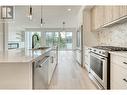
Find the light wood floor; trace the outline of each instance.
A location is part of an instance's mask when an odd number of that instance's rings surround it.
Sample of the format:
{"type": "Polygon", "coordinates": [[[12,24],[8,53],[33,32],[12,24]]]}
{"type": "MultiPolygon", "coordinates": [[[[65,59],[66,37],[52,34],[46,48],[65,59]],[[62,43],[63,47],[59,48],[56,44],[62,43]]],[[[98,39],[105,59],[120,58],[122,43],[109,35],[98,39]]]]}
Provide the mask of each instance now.
{"type": "Polygon", "coordinates": [[[73,57],[73,55],[72,51],[60,51],[59,54],[59,59],[58,64],[55,71],[52,79],[51,82],[49,89],[88,89],[86,90],[91,89],[96,89],[96,88],[91,81],[88,76],[88,75],[87,71],[83,68],[80,67],[79,64],[76,63],[73,57]]]}

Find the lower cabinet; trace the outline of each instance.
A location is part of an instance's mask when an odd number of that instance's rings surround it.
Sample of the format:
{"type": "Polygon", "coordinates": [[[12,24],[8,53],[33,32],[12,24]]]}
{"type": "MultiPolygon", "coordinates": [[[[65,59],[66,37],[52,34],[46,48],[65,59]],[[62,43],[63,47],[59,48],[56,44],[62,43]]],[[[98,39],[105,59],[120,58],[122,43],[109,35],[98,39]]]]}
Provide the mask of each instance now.
{"type": "Polygon", "coordinates": [[[110,65],[112,66],[112,71],[111,69],[112,74],[111,79],[112,77],[111,82],[111,89],[127,89],[127,70],[123,68],[116,64],[112,64],[114,65],[110,65]]]}
{"type": "Polygon", "coordinates": [[[21,63],[23,62],[19,63],[13,63],[9,62],[11,63],[1,63],[0,66],[0,87],[1,91],[2,89],[6,89],[10,90],[9,89],[13,90],[20,89],[32,89],[32,75],[33,77],[32,72],[32,64],[30,63],[21,63]]]}
{"type": "Polygon", "coordinates": [[[84,62],[83,66],[87,69],[88,72],[89,70],[90,58],[89,48],[85,48],[84,53],[84,62]]]}
{"type": "Polygon", "coordinates": [[[76,59],[79,64],[81,64],[81,52],[82,51],[78,50],[76,52],[76,59]]]}
{"type": "Polygon", "coordinates": [[[49,85],[53,76],[54,71],[58,61],[58,53],[57,49],[58,48],[54,49],[50,52],[50,59],[49,66],[48,79],[48,83],[49,85]]]}
{"type": "Polygon", "coordinates": [[[119,56],[114,56],[116,57],[113,56],[112,60],[111,58],[111,89],[127,89],[127,70],[125,65],[124,67],[125,63],[124,65],[125,61],[126,59],[127,61],[127,59],[119,56]]]}

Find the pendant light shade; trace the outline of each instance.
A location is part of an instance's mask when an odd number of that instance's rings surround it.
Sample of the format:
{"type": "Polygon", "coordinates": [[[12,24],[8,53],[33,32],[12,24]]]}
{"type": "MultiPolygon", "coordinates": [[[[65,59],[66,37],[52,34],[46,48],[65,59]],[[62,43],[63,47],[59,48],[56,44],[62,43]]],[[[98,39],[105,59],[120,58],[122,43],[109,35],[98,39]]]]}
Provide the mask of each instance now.
{"type": "Polygon", "coordinates": [[[65,22],[63,21],[62,25],[63,23],[63,31],[61,32],[65,32],[65,22]]]}
{"type": "Polygon", "coordinates": [[[43,19],[41,17],[41,28],[43,25],[43,19]]]}
{"type": "Polygon", "coordinates": [[[42,25],[46,23],[44,23],[43,14],[43,6],[41,6],[41,20],[40,18],[41,22],[40,20],[41,28],[44,26],[42,25]]]}
{"type": "Polygon", "coordinates": [[[31,21],[32,19],[32,6],[30,6],[29,11],[29,16],[28,16],[31,21]]]}

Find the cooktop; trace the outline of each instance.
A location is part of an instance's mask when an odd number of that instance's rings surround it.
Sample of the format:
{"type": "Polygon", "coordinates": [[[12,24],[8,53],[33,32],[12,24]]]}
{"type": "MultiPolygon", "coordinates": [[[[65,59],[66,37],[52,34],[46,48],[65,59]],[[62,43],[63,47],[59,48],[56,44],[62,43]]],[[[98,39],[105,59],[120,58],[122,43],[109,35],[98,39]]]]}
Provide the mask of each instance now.
{"type": "Polygon", "coordinates": [[[102,50],[115,51],[127,51],[127,48],[125,47],[121,47],[109,46],[95,46],[92,48],[102,49],[102,50]]]}

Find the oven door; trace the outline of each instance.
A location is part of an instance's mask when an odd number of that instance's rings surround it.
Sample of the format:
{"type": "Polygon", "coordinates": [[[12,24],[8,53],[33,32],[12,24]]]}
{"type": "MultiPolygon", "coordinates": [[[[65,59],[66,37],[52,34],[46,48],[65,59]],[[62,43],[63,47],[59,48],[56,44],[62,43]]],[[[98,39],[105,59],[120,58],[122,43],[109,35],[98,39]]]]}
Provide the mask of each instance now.
{"type": "Polygon", "coordinates": [[[103,89],[101,88],[107,89],[107,58],[96,54],[91,52],[90,55],[90,74],[91,74],[98,85],[98,86],[102,86],[98,88],[100,88],[103,89]]]}

